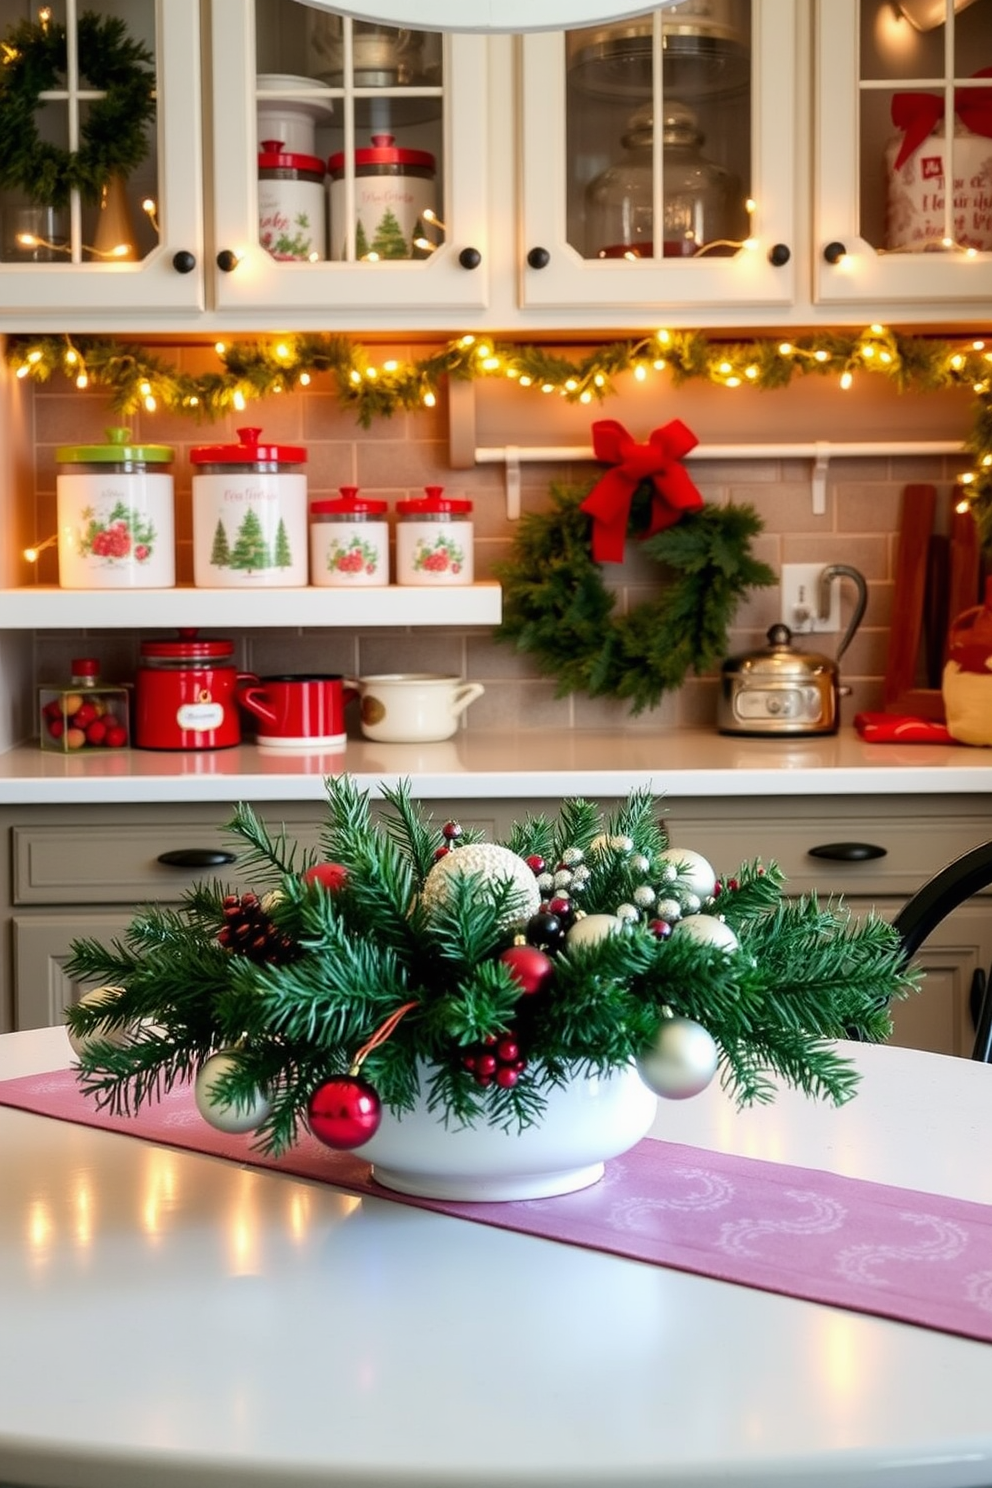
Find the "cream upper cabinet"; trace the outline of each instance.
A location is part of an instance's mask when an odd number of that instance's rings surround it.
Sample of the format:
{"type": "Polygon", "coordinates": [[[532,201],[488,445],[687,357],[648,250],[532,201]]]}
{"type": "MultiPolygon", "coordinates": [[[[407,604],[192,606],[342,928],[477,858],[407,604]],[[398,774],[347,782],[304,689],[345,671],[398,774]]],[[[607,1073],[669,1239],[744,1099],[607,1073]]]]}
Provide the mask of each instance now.
{"type": "Polygon", "coordinates": [[[789,0],[726,0],[651,12],[617,23],[525,37],[522,43],[522,232],[524,247],[519,296],[527,311],[581,306],[603,311],[677,308],[697,316],[746,305],[749,315],[777,320],[796,297],[795,203],[793,189],[796,147],[796,4],[789,0]]]}
{"type": "Polygon", "coordinates": [[[218,311],[252,314],[260,310],[305,318],[336,307],[380,318],[393,312],[480,311],[488,302],[489,263],[485,161],[486,39],[413,30],[357,20],[289,0],[211,0],[214,277],[212,292],[218,311]]]}
{"type": "Polygon", "coordinates": [[[40,325],[68,316],[130,315],[136,325],[150,305],[189,324],[204,308],[199,7],[196,0],[105,0],[97,6],[66,0],[40,10],[14,0],[0,0],[0,22],[9,64],[17,70],[16,97],[28,109],[35,84],[40,88],[32,125],[23,127],[23,159],[8,156],[0,189],[0,324],[8,316],[40,325]],[[147,77],[148,116],[141,122],[132,113],[134,149],[128,174],[114,173],[100,190],[95,186],[104,165],[117,159],[122,119],[131,96],[119,81],[122,70],[129,84],[147,77]],[[74,155],[86,166],[86,190],[73,183],[76,173],[67,166],[74,155]],[[50,57],[59,54],[66,64],[46,77],[50,57]],[[25,138],[33,126],[36,142],[25,138]]]}
{"type": "MultiPolygon", "coordinates": [[[[346,332],[626,333],[660,325],[752,331],[862,324],[882,318],[904,326],[982,326],[992,292],[992,128],[984,70],[992,65],[992,0],[688,0],[597,20],[587,5],[566,30],[525,29],[516,36],[420,29],[363,3],[361,16],[293,0],[97,0],[96,16],[120,22],[148,54],[154,85],[146,148],[99,200],[76,190],[48,204],[0,163],[0,329],[211,334],[336,328],[346,332]]],[[[64,84],[43,89],[34,126],[62,157],[83,148],[107,97],[103,56],[88,41],[69,53],[64,84]]],[[[51,22],[75,34],[86,14],[83,0],[57,0],[51,22]]],[[[0,0],[7,35],[26,13],[21,0],[0,0]]]]}
{"type": "Polygon", "coordinates": [[[992,87],[984,75],[992,65],[992,0],[819,0],[815,30],[816,91],[814,293],[817,304],[832,313],[866,305],[891,316],[895,307],[919,308],[923,318],[978,320],[987,317],[992,278],[992,87]]]}

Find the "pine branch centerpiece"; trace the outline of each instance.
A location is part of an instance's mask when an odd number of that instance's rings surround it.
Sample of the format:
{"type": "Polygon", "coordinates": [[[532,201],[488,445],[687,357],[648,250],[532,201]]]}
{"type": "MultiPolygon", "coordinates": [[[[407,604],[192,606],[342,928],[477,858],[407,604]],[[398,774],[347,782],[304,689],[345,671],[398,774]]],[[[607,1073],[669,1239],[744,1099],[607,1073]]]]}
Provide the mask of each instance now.
{"type": "Polygon", "coordinates": [[[873,914],[854,919],[842,902],[785,896],[782,871],[756,858],[722,879],[699,853],[671,845],[651,792],[635,791],[609,814],[582,798],[564,800],[555,818],[535,815],[515,824],[502,844],[449,820],[439,826],[412,797],[408,783],[382,788],[378,806],[347,775],[330,778],[317,851],[272,834],[249,805],[240,805],[227,828],[238,844],[242,886],[198,883],[179,907],[147,906],[117,942],[75,941],[67,970],[76,979],[101,983],[65,1011],[81,1089],[101,1107],[129,1116],[181,1083],[192,1084],[200,1115],[219,1130],[249,1132],[258,1150],[279,1156],[308,1131],[332,1148],[374,1150],[383,1117],[402,1126],[419,1105],[445,1131],[497,1130],[511,1140],[540,1129],[557,1094],[578,1080],[604,1081],[633,1070],[654,1095],[678,1099],[698,1094],[716,1075],[741,1106],[772,1100],[779,1082],[840,1105],[855,1093],[858,1071],[834,1045],[841,1038],[881,1041],[891,1032],[889,1004],[918,985],[895,930],[873,914]]]}

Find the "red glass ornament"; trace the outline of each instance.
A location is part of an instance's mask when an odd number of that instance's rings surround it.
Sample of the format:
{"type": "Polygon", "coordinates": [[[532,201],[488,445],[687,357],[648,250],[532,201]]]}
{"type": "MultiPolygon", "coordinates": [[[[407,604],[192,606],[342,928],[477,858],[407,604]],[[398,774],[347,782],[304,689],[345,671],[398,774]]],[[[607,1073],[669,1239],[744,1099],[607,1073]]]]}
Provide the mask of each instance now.
{"type": "Polygon", "coordinates": [[[546,866],[545,860],[538,854],[533,854],[528,856],[525,860],[528,865],[537,876],[544,871],[546,866]]]}
{"type": "Polygon", "coordinates": [[[348,876],[347,870],[344,866],[334,863],[318,863],[307,869],[303,875],[304,881],[308,883],[319,883],[332,894],[341,890],[347,882],[348,876]]]}
{"type": "Polygon", "coordinates": [[[555,975],[554,963],[543,951],[531,945],[514,945],[501,953],[499,960],[509,967],[514,978],[520,985],[522,992],[528,996],[540,992],[555,975]]]}
{"type": "Polygon", "coordinates": [[[350,1150],[360,1146],[372,1137],[380,1125],[382,1113],[381,1101],[373,1087],[361,1077],[346,1075],[332,1078],[321,1085],[311,1095],[308,1105],[309,1124],[314,1135],[327,1146],[337,1150],[350,1150]]]}

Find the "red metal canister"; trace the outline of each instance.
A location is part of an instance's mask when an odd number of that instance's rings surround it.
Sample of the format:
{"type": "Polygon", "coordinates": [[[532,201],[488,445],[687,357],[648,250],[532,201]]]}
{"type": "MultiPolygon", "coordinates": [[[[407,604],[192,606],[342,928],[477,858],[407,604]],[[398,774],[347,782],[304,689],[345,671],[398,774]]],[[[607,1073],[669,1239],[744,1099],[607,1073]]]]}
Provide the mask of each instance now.
{"type": "Polygon", "coordinates": [[[141,643],[135,690],[134,746],[141,748],[165,750],[204,750],[236,746],[242,741],[236,691],[239,681],[258,680],[250,674],[238,672],[233,660],[234,642],[224,639],[200,639],[196,630],[179,630],[176,640],[146,640],[141,643]]]}

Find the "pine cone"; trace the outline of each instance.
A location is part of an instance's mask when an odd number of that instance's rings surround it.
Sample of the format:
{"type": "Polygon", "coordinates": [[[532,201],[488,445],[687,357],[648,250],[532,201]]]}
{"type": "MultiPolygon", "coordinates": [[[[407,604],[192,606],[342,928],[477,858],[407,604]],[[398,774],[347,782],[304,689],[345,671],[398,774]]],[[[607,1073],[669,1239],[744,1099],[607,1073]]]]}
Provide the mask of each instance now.
{"type": "Polygon", "coordinates": [[[285,964],[297,958],[300,953],[299,947],[276,926],[253,892],[247,892],[241,895],[226,895],[223,902],[224,923],[218,933],[218,941],[221,946],[233,953],[242,955],[260,964],[285,964]]]}

